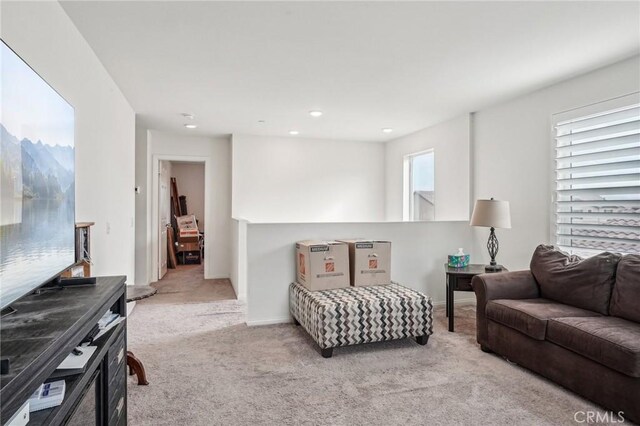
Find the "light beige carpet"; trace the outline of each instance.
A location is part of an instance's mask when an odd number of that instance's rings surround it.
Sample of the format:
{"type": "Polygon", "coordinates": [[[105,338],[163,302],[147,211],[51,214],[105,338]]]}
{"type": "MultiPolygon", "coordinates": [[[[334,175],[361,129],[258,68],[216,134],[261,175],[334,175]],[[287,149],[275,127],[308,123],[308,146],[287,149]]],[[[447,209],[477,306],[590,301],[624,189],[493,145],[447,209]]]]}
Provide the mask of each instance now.
{"type": "Polygon", "coordinates": [[[139,302],[145,304],[166,304],[189,303],[199,303],[223,300],[237,299],[230,281],[227,279],[204,279],[204,264],[197,265],[178,265],[176,269],[168,269],[167,274],[159,281],[153,283],[150,285],[158,289],[157,294],[151,298],[145,299],[139,302]]]}
{"type": "Polygon", "coordinates": [[[129,320],[129,348],[146,364],[150,386],[137,386],[132,377],[129,382],[129,425],[504,425],[573,425],[575,411],[604,410],[546,380],[493,355],[482,353],[474,342],[474,306],[458,307],[457,312],[457,333],[446,332],[443,308],[438,308],[435,332],[427,346],[419,346],[412,339],[336,349],[332,359],[323,359],[303,329],[289,324],[248,328],[243,322],[243,306],[235,300],[212,303],[164,305],[139,303],[129,320]]]}

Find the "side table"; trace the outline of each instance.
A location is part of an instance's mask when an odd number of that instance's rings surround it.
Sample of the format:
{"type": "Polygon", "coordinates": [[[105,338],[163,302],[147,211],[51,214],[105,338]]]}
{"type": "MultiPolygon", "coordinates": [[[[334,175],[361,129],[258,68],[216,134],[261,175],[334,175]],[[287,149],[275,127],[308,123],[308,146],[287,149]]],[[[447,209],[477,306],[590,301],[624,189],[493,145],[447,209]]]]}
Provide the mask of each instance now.
{"type": "Polygon", "coordinates": [[[494,273],[507,272],[508,270],[503,267],[502,271],[494,272],[486,272],[484,264],[471,264],[463,268],[456,268],[450,267],[445,263],[446,281],[446,315],[448,318],[448,332],[454,332],[454,291],[473,291],[471,284],[472,278],[477,275],[487,273],[494,273]]]}
{"type": "MultiPolygon", "coordinates": [[[[127,365],[129,368],[129,374],[131,375],[136,374],[138,381],[138,385],[148,385],[148,382],[146,378],[146,372],[143,364],[131,351],[127,351],[127,365]]],[[[133,285],[131,286],[127,286],[126,299],[127,302],[141,300],[152,296],[157,293],[157,289],[147,285],[133,285]]]]}

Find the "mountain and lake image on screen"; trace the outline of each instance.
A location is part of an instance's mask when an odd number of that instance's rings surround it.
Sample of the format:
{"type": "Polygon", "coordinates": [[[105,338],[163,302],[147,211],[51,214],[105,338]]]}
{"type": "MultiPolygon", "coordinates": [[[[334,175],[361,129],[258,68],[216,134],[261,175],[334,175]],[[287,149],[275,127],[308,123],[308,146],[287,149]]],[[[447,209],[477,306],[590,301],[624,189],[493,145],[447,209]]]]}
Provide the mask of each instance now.
{"type": "Polygon", "coordinates": [[[75,258],[74,228],[75,214],[75,195],[74,108],[50,86],[14,52],[3,42],[1,43],[0,128],[1,136],[0,145],[0,306],[3,308],[52,278],[74,262],[75,258]]]}

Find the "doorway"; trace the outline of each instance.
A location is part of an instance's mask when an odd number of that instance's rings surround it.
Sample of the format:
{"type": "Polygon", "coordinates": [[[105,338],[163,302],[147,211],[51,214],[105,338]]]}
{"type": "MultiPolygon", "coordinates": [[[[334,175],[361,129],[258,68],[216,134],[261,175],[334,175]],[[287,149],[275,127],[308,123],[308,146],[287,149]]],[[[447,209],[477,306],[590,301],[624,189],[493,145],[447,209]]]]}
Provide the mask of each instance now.
{"type": "MultiPolygon", "coordinates": [[[[175,243],[168,246],[169,257],[168,262],[171,267],[185,273],[189,270],[189,275],[196,279],[204,279],[204,242],[206,238],[205,231],[204,197],[205,175],[204,163],[200,162],[170,161],[163,161],[169,169],[171,177],[169,178],[170,192],[170,199],[165,206],[161,206],[160,212],[170,210],[171,214],[171,223],[166,227],[169,231],[169,239],[175,243]]],[[[164,230],[162,224],[158,232],[162,233],[164,230]]],[[[162,188],[162,165],[161,167],[161,192],[162,188]]],[[[160,249],[163,253],[167,251],[160,249]]]]}
{"type": "Polygon", "coordinates": [[[159,156],[154,158],[154,184],[156,197],[152,212],[153,240],[152,285],[158,289],[158,293],[150,303],[167,303],[172,304],[209,302],[219,300],[237,299],[229,279],[205,279],[207,267],[214,253],[210,250],[215,235],[211,235],[208,217],[211,210],[211,195],[206,185],[210,182],[207,157],[181,157],[159,156]]]}

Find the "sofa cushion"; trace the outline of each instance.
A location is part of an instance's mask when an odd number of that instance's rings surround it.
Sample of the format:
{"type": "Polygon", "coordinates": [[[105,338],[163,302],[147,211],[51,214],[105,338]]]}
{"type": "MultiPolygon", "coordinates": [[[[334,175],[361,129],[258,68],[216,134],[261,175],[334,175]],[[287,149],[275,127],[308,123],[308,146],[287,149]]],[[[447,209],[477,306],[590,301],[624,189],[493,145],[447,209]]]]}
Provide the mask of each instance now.
{"type": "Polygon", "coordinates": [[[610,311],[611,315],[640,323],[640,255],[625,255],[618,264],[615,283],[613,289],[610,311]]]}
{"type": "Polygon", "coordinates": [[[616,317],[601,316],[597,317],[565,318],[550,319],[547,330],[547,340],[595,361],[610,368],[632,377],[640,377],[640,324],[616,317]]]}
{"type": "Polygon", "coordinates": [[[540,287],[541,297],[553,300],[570,305],[608,315],[612,289],[614,284],[617,265],[621,257],[617,254],[606,252],[584,259],[574,255],[569,255],[551,246],[540,245],[536,248],[529,267],[540,287]]]}
{"type": "Polygon", "coordinates": [[[539,340],[545,340],[547,325],[547,321],[552,318],[590,316],[600,316],[597,313],[541,298],[529,299],[509,300],[505,299],[489,301],[486,307],[486,314],[487,318],[521,332],[532,338],[539,340]]]}

